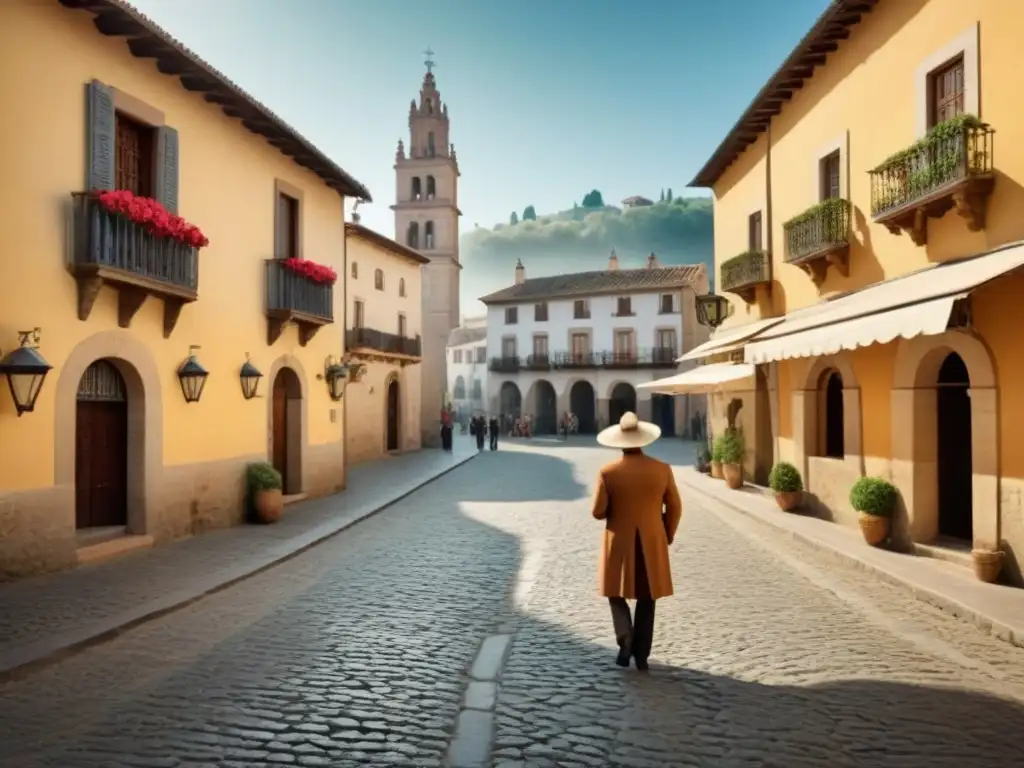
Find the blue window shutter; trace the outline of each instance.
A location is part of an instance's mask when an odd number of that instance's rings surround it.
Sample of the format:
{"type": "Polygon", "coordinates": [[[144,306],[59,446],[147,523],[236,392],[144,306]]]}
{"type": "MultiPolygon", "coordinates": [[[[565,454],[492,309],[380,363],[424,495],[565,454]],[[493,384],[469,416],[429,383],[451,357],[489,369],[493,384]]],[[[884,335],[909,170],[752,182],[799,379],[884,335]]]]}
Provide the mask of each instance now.
{"type": "Polygon", "coordinates": [[[116,136],[114,94],[111,88],[95,80],[87,84],[87,180],[87,190],[113,190],[115,183],[115,150],[116,136]]]}
{"type": "Polygon", "coordinates": [[[179,138],[177,130],[167,126],[163,126],[157,129],[155,181],[155,193],[157,200],[161,202],[168,211],[174,214],[178,214],[179,166],[179,138]]]}

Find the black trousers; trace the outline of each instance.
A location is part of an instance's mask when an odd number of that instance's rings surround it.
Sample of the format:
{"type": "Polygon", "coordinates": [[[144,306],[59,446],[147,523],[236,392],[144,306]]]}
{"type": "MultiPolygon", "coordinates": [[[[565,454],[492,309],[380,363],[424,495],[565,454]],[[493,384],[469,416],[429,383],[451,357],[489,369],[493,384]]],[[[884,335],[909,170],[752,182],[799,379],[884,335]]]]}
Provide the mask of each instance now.
{"type": "Polygon", "coordinates": [[[489,436],[489,444],[490,450],[496,450],[498,443],[498,435],[496,431],[492,431],[489,436]]]}
{"type": "Polygon", "coordinates": [[[482,430],[479,430],[476,435],[476,443],[479,450],[483,450],[484,444],[484,434],[482,430]]]}
{"type": "Polygon", "coordinates": [[[626,599],[622,597],[610,597],[609,601],[617,643],[622,651],[643,662],[647,660],[651,652],[653,642],[656,601],[651,596],[639,533],[635,541],[635,563],[636,571],[634,580],[637,598],[633,616],[626,599]]]}

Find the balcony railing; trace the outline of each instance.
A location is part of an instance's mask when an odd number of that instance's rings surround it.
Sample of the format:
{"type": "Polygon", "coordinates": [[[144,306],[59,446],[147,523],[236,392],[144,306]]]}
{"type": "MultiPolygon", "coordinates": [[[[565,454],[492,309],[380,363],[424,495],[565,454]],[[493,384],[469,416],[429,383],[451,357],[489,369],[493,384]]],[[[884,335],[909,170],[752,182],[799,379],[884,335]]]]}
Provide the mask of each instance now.
{"type": "Polygon", "coordinates": [[[519,371],[521,367],[520,358],[517,356],[506,356],[502,357],[494,357],[490,359],[489,370],[493,372],[510,373],[519,371]]]}
{"type": "Polygon", "coordinates": [[[549,355],[545,354],[534,354],[527,357],[525,368],[532,370],[549,370],[551,366],[551,361],[549,355]]]}
{"type": "Polygon", "coordinates": [[[825,256],[831,253],[848,247],[850,224],[850,204],[846,199],[829,198],[813,206],[784,224],[787,250],[784,260],[788,263],[795,264],[825,256]]]}
{"type": "Polygon", "coordinates": [[[770,284],[772,279],[770,254],[762,250],[752,250],[733,257],[725,261],[721,265],[720,287],[724,291],[738,294],[747,301],[752,300],[757,286],[770,284]]]}
{"type": "Polygon", "coordinates": [[[662,347],[621,352],[577,353],[560,353],[552,357],[552,367],[557,369],[596,368],[675,367],[679,354],[674,348],[662,347]]]}
{"type": "Polygon", "coordinates": [[[907,231],[919,246],[926,241],[926,219],[940,217],[955,206],[959,214],[965,218],[971,232],[983,229],[987,198],[994,184],[993,171],[994,129],[972,116],[964,115],[936,125],[922,140],[894,155],[871,172],[871,216],[894,232],[907,231]],[[916,215],[922,209],[924,217],[916,215]]]}
{"type": "Polygon", "coordinates": [[[282,334],[284,323],[293,322],[299,326],[299,344],[305,346],[321,326],[333,323],[333,285],[317,282],[290,269],[280,259],[267,259],[266,264],[266,295],[268,323],[268,344],[272,344],[282,334]]]}
{"type": "Polygon", "coordinates": [[[555,368],[569,369],[592,368],[598,367],[600,363],[600,355],[589,352],[563,352],[552,355],[552,363],[555,368]]]}
{"type": "Polygon", "coordinates": [[[421,357],[421,337],[412,338],[368,328],[355,328],[346,331],[346,348],[351,351],[360,349],[369,350],[380,353],[385,356],[394,355],[417,358],[421,357]]]}
{"type": "Polygon", "coordinates": [[[79,319],[88,319],[101,285],[108,284],[120,292],[118,317],[120,327],[127,327],[148,294],[164,299],[164,335],[168,338],[175,325],[183,304],[196,300],[198,295],[198,250],[171,238],[159,238],[151,234],[142,226],[121,215],[110,212],[97,200],[88,193],[74,193],[73,197],[74,213],[74,246],[70,268],[79,283],[79,319]]]}

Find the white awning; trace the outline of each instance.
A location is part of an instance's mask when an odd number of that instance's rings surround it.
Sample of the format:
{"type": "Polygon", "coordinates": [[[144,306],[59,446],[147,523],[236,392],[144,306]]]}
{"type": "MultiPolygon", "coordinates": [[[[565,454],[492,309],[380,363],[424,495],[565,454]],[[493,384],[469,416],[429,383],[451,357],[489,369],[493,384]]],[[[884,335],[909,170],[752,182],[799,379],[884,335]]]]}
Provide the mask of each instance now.
{"type": "Polygon", "coordinates": [[[745,363],[764,363],[777,360],[828,355],[874,344],[886,344],[896,339],[939,334],[947,330],[954,302],[967,296],[978,287],[1024,266],[1024,243],[1018,242],[971,258],[935,265],[787,315],[781,323],[763,332],[745,347],[745,363]]]}
{"type": "Polygon", "coordinates": [[[714,391],[724,384],[755,377],[755,366],[746,364],[728,363],[716,363],[696,367],[688,371],[669,377],[636,385],[638,389],[649,390],[659,394],[673,394],[704,393],[714,391]]]}
{"type": "Polygon", "coordinates": [[[780,323],[785,319],[781,317],[774,317],[756,321],[739,326],[718,330],[710,340],[696,347],[678,358],[676,362],[681,362],[704,358],[716,354],[728,352],[742,348],[744,342],[764,330],[780,323]]]}

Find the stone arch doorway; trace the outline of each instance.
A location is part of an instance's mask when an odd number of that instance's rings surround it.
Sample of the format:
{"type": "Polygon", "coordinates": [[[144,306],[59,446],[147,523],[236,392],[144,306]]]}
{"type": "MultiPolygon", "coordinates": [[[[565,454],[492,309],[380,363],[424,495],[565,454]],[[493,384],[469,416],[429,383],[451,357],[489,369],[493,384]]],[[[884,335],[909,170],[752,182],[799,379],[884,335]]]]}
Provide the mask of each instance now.
{"type": "Polygon", "coordinates": [[[271,436],[271,452],[273,465],[282,476],[283,482],[283,492],[288,495],[300,493],[302,489],[301,469],[302,465],[301,449],[302,443],[302,388],[297,374],[291,367],[283,366],[277,372],[273,380],[272,393],[271,436]]]}
{"type": "Polygon", "coordinates": [[[114,362],[108,359],[100,359],[90,364],[80,379],[76,395],[75,458],[75,504],[77,529],[126,528],[128,524],[129,440],[129,409],[128,386],[114,362]]]}
{"type": "Polygon", "coordinates": [[[637,406],[637,398],[635,389],[629,384],[624,382],[620,382],[613,387],[609,401],[609,425],[617,425],[625,412],[636,412],[637,406]]]}
{"type": "Polygon", "coordinates": [[[396,377],[391,377],[387,385],[386,394],[387,401],[386,408],[386,450],[390,452],[399,450],[400,440],[400,386],[396,377]]]}
{"type": "Polygon", "coordinates": [[[774,463],[774,439],[772,433],[772,428],[769,384],[764,366],[760,365],[756,367],[755,380],[755,436],[755,454],[754,481],[757,485],[766,486],[771,469],[774,463]]]}
{"type": "Polygon", "coordinates": [[[557,430],[558,419],[557,406],[557,395],[552,384],[546,380],[537,380],[534,385],[535,410],[534,431],[538,434],[555,434],[557,430]]]}
{"type": "Polygon", "coordinates": [[[589,381],[581,380],[574,383],[570,390],[570,411],[577,417],[579,434],[596,434],[597,430],[596,407],[596,395],[593,387],[589,381]]]}
{"type": "Polygon", "coordinates": [[[662,436],[667,437],[671,437],[675,436],[675,399],[673,395],[661,394],[653,394],[651,397],[651,403],[652,421],[660,427],[662,431],[662,436]]]}
{"type": "Polygon", "coordinates": [[[499,397],[500,409],[502,416],[507,420],[513,420],[517,419],[521,416],[522,404],[522,396],[517,384],[507,381],[501,385],[499,397]]]}
{"type": "Polygon", "coordinates": [[[973,492],[971,411],[969,394],[970,379],[966,364],[958,354],[950,352],[940,367],[937,379],[936,401],[938,478],[938,536],[973,541],[973,492]]]}

